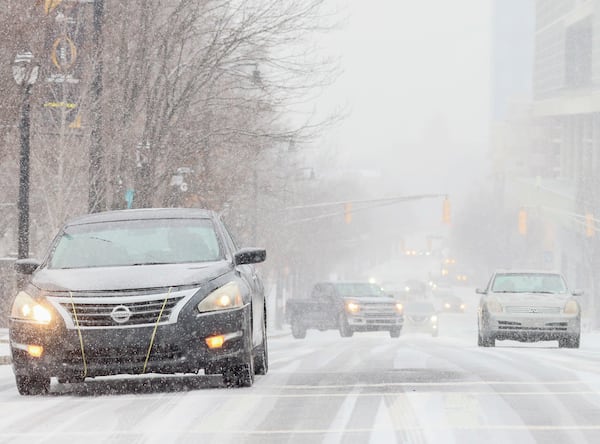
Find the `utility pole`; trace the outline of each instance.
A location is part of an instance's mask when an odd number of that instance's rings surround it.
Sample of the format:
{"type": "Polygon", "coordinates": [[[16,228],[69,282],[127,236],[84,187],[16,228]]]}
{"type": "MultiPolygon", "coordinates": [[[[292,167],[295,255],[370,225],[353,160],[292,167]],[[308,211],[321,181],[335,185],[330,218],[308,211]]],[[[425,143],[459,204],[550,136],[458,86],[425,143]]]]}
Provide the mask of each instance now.
{"type": "Polygon", "coordinates": [[[106,209],[106,181],[104,167],[104,149],[102,145],[102,134],[103,120],[101,99],[102,93],[102,75],[103,71],[102,52],[102,26],[104,11],[104,0],[94,0],[93,7],[93,35],[92,39],[94,55],[94,68],[91,92],[91,102],[92,122],[91,139],[89,159],[89,190],[88,209],[90,213],[102,211],[106,209]]]}
{"type": "Polygon", "coordinates": [[[38,78],[39,66],[32,64],[33,58],[33,54],[29,51],[17,54],[13,67],[13,76],[16,82],[23,90],[23,99],[21,107],[21,114],[19,123],[20,137],[19,186],[18,201],[17,205],[18,209],[18,259],[26,259],[29,255],[29,230],[30,226],[29,219],[30,157],[30,100],[31,88],[38,78]]]}

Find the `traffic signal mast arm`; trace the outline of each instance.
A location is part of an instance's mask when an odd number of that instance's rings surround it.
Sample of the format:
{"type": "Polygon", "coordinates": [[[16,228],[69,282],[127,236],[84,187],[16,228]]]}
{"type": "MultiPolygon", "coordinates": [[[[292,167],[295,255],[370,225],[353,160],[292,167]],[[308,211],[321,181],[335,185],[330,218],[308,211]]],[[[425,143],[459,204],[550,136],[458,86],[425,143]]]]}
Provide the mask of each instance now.
{"type": "Polygon", "coordinates": [[[317,220],[326,218],[343,216],[347,223],[353,213],[379,207],[386,206],[409,201],[437,198],[443,197],[447,199],[447,194],[423,194],[419,195],[398,196],[394,197],[373,199],[353,200],[337,201],[286,207],[285,210],[293,210],[335,207],[341,208],[333,212],[307,218],[297,219],[287,223],[292,224],[317,220]]]}
{"type": "Polygon", "coordinates": [[[566,216],[573,220],[577,224],[585,229],[585,233],[587,237],[594,237],[595,235],[597,224],[600,224],[600,219],[596,218],[590,212],[583,214],[542,206],[522,206],[519,212],[519,232],[522,234],[526,234],[527,228],[527,211],[530,209],[535,209],[559,215],[566,216]],[[522,227],[524,222],[525,232],[521,232],[522,227]]]}

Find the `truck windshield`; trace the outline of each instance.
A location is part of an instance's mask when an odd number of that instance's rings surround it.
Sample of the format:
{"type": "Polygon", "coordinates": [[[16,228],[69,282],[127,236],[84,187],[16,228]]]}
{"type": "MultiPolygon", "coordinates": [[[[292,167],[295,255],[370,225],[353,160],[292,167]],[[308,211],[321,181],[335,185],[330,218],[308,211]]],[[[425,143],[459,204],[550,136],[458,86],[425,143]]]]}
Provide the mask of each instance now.
{"type": "Polygon", "coordinates": [[[368,283],[336,283],[335,287],[338,293],[343,296],[360,297],[385,297],[386,295],[382,289],[378,286],[374,284],[368,283]]]}

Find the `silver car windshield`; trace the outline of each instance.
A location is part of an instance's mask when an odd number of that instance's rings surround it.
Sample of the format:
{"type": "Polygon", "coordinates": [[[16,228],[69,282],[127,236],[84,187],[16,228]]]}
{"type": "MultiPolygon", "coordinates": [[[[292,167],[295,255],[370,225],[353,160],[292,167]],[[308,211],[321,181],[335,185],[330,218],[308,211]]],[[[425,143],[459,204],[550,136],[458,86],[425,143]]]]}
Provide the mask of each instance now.
{"type": "Polygon", "coordinates": [[[567,292],[567,288],[564,280],[561,275],[557,274],[543,273],[508,273],[496,275],[492,284],[492,291],[502,293],[538,293],[561,294],[567,292]]]}
{"type": "Polygon", "coordinates": [[[208,219],[153,219],[142,220],[113,221],[70,226],[65,231],[55,245],[47,267],[53,269],[143,265],[216,261],[223,257],[216,232],[212,221],[208,219]]]}

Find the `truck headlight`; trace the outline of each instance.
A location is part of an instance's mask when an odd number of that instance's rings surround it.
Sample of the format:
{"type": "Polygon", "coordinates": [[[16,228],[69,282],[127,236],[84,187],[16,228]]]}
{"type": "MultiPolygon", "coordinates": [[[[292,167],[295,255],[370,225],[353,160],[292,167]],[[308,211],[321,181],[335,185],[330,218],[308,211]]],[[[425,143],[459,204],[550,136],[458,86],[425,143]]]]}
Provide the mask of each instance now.
{"type": "Polygon", "coordinates": [[[438,319],[437,315],[432,315],[430,318],[430,319],[433,324],[436,324],[438,320],[438,319]]]}
{"type": "Polygon", "coordinates": [[[403,304],[401,303],[396,303],[395,306],[396,312],[400,314],[403,314],[403,304]]]}
{"type": "Polygon", "coordinates": [[[565,305],[564,309],[564,313],[567,314],[578,314],[579,312],[579,307],[576,301],[572,300],[569,300],[565,305]]]}
{"type": "Polygon", "coordinates": [[[354,314],[358,313],[360,310],[360,306],[358,303],[354,302],[347,302],[346,305],[346,309],[348,313],[354,314]]]}
{"type": "Polygon", "coordinates": [[[198,311],[202,313],[211,311],[224,310],[241,307],[243,303],[240,289],[237,283],[234,282],[230,282],[215,290],[199,303],[197,307],[198,311]]]}
{"type": "Polygon", "coordinates": [[[487,303],[487,307],[489,312],[492,313],[501,313],[503,310],[502,306],[498,301],[494,299],[490,299],[487,303]]]}
{"type": "Polygon", "coordinates": [[[11,313],[11,318],[16,320],[29,322],[46,325],[50,323],[52,319],[52,313],[45,307],[36,301],[27,293],[21,290],[17,295],[13,303],[11,313]]]}

